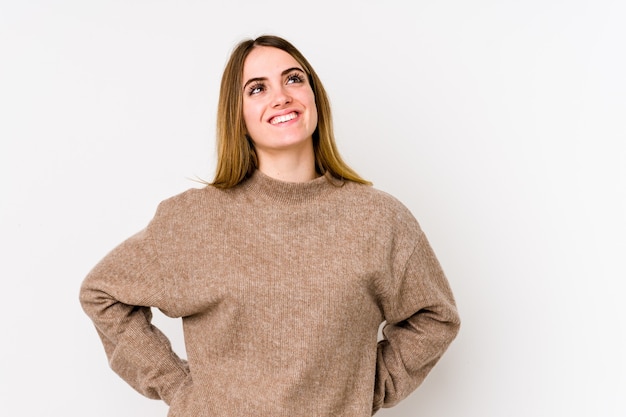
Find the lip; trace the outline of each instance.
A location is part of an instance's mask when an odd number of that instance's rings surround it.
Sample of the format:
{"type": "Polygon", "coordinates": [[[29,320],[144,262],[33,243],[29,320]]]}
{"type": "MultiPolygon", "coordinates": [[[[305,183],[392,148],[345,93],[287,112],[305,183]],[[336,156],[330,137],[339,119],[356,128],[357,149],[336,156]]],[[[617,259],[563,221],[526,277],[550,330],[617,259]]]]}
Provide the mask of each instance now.
{"type": "Polygon", "coordinates": [[[295,118],[289,121],[290,123],[292,120],[296,120],[300,117],[301,113],[300,111],[294,109],[291,109],[276,113],[270,116],[266,121],[271,124],[271,122],[274,118],[282,116],[293,113],[297,114],[295,118]]]}

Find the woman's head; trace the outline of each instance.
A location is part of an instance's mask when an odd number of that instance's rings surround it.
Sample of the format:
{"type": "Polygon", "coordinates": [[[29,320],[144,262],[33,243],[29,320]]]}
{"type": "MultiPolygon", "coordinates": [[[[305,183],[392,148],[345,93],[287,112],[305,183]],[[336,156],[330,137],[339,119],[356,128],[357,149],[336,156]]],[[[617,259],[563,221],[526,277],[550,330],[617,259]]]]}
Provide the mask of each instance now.
{"type": "Polygon", "coordinates": [[[218,161],[215,179],[212,184],[221,188],[229,188],[236,185],[251,175],[254,170],[258,168],[258,156],[252,139],[248,134],[243,115],[243,104],[244,84],[243,73],[246,60],[252,50],[259,47],[277,48],[289,54],[305,72],[314,95],[317,114],[317,126],[312,134],[316,169],[320,175],[329,171],[333,176],[362,183],[367,183],[343,162],[336,148],[334,137],[329,99],[318,76],[307,60],[291,43],[279,37],[266,35],[255,39],[244,40],[235,47],[226,65],[222,78],[218,105],[217,124],[218,161]]]}

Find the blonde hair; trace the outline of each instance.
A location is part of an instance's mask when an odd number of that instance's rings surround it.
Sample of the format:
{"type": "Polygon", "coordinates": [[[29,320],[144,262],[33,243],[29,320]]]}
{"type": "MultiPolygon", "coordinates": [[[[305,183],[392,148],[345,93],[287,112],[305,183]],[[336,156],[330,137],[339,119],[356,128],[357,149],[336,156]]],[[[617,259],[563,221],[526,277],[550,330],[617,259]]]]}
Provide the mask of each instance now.
{"type": "Polygon", "coordinates": [[[307,60],[291,43],[277,36],[267,35],[242,41],[234,49],[227,63],[222,77],[217,112],[217,165],[215,178],[211,184],[219,188],[232,188],[250,176],[258,166],[258,160],[254,146],[247,132],[242,112],[243,104],[242,81],[244,62],[250,52],[257,46],[266,46],[280,49],[288,53],[300,64],[307,75],[314,94],[318,117],[318,123],[313,135],[313,141],[316,171],[320,174],[330,173],[334,177],[368,185],[372,184],[362,178],[342,160],[335,143],[330,104],[329,100],[321,81],[307,60]]]}

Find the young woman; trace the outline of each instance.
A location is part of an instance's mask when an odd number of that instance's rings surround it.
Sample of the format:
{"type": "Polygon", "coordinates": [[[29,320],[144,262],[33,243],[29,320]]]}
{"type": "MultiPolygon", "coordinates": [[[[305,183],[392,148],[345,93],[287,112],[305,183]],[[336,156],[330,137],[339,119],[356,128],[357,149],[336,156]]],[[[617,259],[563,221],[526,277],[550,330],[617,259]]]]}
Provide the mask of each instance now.
{"type": "Polygon", "coordinates": [[[109,253],[85,278],[80,293],[81,304],[96,326],[113,370],[145,396],[162,399],[170,405],[169,417],[283,417],[365,417],[402,400],[420,384],[457,334],[459,320],[451,290],[431,247],[412,214],[394,198],[373,188],[342,161],[335,146],[329,102],[318,76],[301,53],[281,37],[264,36],[240,43],[231,54],[222,79],[217,123],[218,165],[214,181],[201,189],[192,189],[161,203],[150,225],[109,253]],[[172,317],[182,317],[187,361],[173,352],[167,337],[151,324],[151,306],[172,317]],[[384,321],[383,340],[378,340],[378,328],[384,321]]]}

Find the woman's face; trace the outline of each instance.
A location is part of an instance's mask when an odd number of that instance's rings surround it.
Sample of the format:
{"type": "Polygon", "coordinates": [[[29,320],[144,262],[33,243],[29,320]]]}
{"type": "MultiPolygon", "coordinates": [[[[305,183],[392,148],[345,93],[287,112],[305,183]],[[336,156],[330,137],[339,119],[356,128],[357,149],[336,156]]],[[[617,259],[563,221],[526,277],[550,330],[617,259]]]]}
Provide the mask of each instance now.
{"type": "Polygon", "coordinates": [[[264,153],[273,153],[312,145],[312,135],[317,125],[317,113],[314,94],[302,66],[288,53],[278,48],[259,46],[251,51],[244,62],[243,75],[243,117],[248,132],[260,157],[264,153]]]}

